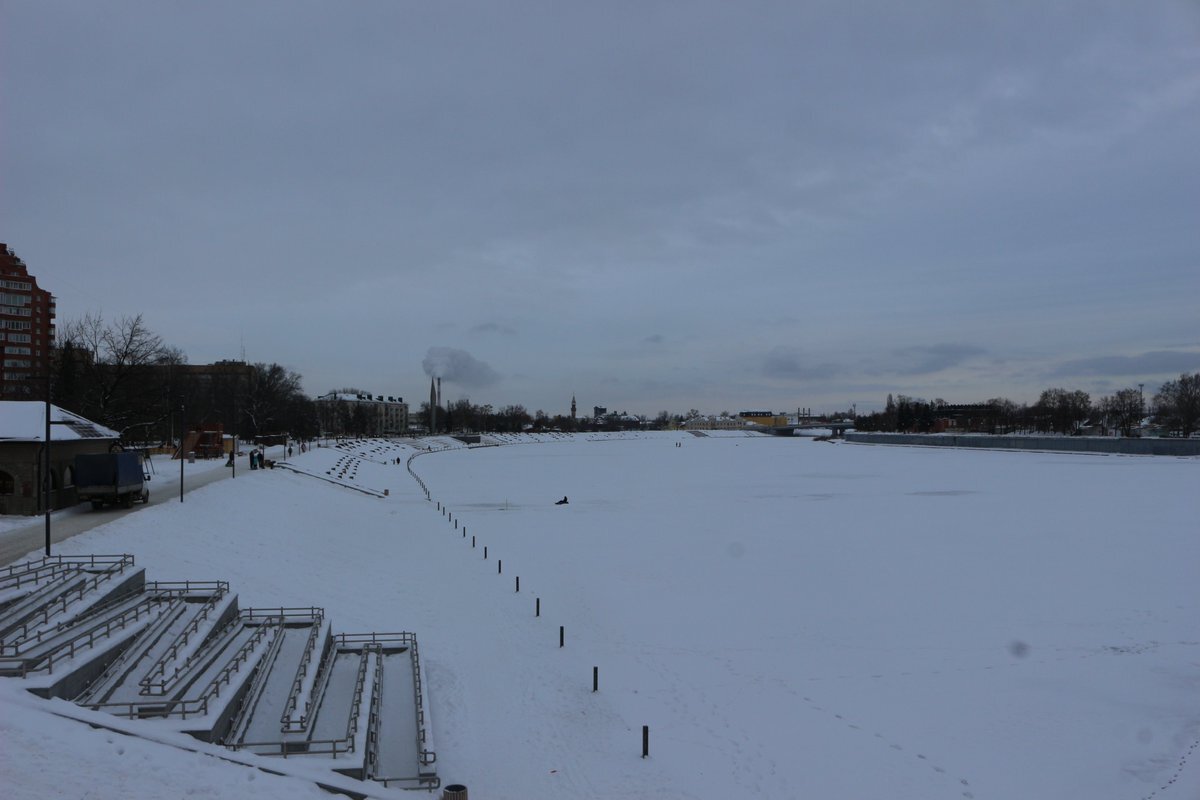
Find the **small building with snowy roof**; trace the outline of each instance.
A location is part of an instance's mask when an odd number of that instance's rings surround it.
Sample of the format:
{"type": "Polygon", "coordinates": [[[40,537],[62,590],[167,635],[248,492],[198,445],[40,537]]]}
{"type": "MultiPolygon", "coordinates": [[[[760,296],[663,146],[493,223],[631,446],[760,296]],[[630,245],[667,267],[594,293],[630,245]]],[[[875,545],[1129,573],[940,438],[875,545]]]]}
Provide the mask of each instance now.
{"type": "MultiPolygon", "coordinates": [[[[42,502],[45,455],[46,405],[38,401],[0,401],[0,515],[32,515],[42,512],[46,506],[42,502]]],[[[73,465],[76,454],[108,453],[120,439],[117,432],[56,406],[50,405],[50,508],[57,509],[75,505],[77,501],[74,484],[73,465]]]]}

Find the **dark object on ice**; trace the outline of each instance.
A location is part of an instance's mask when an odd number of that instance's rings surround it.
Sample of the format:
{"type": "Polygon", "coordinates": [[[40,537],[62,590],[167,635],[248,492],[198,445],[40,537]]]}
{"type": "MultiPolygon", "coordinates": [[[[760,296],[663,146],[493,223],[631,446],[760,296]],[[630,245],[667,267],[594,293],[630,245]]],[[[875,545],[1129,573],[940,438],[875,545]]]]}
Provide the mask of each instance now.
{"type": "Polygon", "coordinates": [[[564,505],[569,503],[567,496],[564,496],[561,500],[556,502],[555,504],[558,505],[564,505]]]}

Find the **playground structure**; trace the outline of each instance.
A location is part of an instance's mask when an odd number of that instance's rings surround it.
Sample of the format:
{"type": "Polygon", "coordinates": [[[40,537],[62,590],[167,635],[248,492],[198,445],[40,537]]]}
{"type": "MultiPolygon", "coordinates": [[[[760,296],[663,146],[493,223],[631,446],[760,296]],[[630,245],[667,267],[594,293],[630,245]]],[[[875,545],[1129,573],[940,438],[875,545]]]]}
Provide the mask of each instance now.
{"type": "Polygon", "coordinates": [[[227,446],[222,423],[204,424],[199,429],[188,431],[183,439],[182,445],[174,454],[173,459],[188,457],[192,454],[199,458],[206,459],[226,457],[232,447],[232,441],[227,446]]]}

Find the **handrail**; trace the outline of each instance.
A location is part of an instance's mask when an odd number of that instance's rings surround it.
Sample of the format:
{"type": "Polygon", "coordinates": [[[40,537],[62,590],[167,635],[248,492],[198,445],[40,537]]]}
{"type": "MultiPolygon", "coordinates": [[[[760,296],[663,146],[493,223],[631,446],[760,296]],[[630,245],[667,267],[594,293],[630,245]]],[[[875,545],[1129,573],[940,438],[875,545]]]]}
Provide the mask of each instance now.
{"type": "MultiPolygon", "coordinates": [[[[142,637],[158,635],[163,635],[163,629],[168,628],[173,620],[184,604],[184,600],[176,597],[160,615],[158,620],[152,624],[142,633],[142,637]],[[157,634],[152,632],[157,628],[157,634]]],[[[154,645],[151,641],[145,648],[135,645],[125,649],[116,660],[105,669],[102,677],[121,672],[125,665],[134,660],[139,660],[145,656],[147,650],[154,645]]],[[[82,704],[101,690],[110,690],[116,687],[104,685],[101,679],[97,679],[88,688],[75,702],[82,704]]]]}
{"type": "MultiPolygon", "coordinates": [[[[167,665],[177,659],[180,649],[188,645],[192,635],[198,632],[201,624],[205,622],[220,602],[224,599],[228,589],[228,583],[218,580],[215,593],[206,600],[202,608],[175,638],[170,645],[154,663],[148,672],[139,682],[142,694],[164,694],[187,664],[187,660],[181,665],[177,665],[169,678],[166,675],[167,665]],[[162,679],[156,682],[155,677],[162,679]]],[[[192,591],[189,584],[179,592],[186,593],[192,591]]]]}
{"type": "MultiPolygon", "coordinates": [[[[229,683],[232,675],[257,647],[262,638],[270,631],[277,629],[267,626],[257,626],[257,630],[238,650],[197,698],[165,699],[149,703],[141,702],[99,703],[83,704],[89,708],[95,710],[104,710],[115,715],[131,718],[145,715],[151,709],[159,716],[181,715],[185,720],[189,714],[207,714],[209,701],[220,694],[221,687],[229,683]],[[123,714],[117,709],[125,709],[123,714]]],[[[233,622],[229,627],[231,633],[242,626],[240,622],[233,622]]]]}
{"type": "Polygon", "coordinates": [[[134,565],[134,557],[130,554],[94,554],[92,555],[63,555],[45,556],[39,559],[10,565],[5,567],[0,567],[0,581],[17,573],[40,569],[52,566],[72,566],[78,568],[86,566],[111,565],[130,566],[134,565]]]}
{"type": "Polygon", "coordinates": [[[310,710],[311,692],[309,701],[306,701],[305,710],[298,721],[292,719],[292,715],[296,708],[303,685],[316,643],[319,632],[324,628],[323,617],[318,616],[314,622],[289,692],[289,696],[283,713],[280,719],[281,730],[286,731],[292,729],[303,729],[306,725],[308,714],[310,710]]]}
{"type": "Polygon", "coordinates": [[[363,649],[355,684],[355,688],[352,701],[350,719],[348,720],[346,737],[350,743],[350,752],[354,752],[354,741],[357,734],[358,722],[360,714],[362,693],[365,687],[367,666],[369,661],[369,653],[373,648],[368,646],[363,649]]]}
{"type": "Polygon", "coordinates": [[[414,636],[411,644],[410,655],[414,678],[414,697],[416,713],[417,733],[417,747],[420,763],[425,766],[436,762],[436,753],[425,749],[427,737],[424,700],[423,695],[423,684],[420,669],[417,641],[414,636]]]}
{"type": "Polygon", "coordinates": [[[368,777],[374,778],[378,767],[378,749],[381,723],[382,687],[383,661],[382,652],[377,655],[375,672],[372,681],[372,694],[368,718],[367,745],[365,757],[365,772],[368,777]]]}
{"type": "Polygon", "coordinates": [[[56,658],[63,651],[69,649],[69,657],[73,658],[77,653],[77,647],[86,638],[88,647],[93,647],[97,639],[107,638],[112,635],[113,631],[122,629],[131,621],[127,618],[132,613],[134,622],[140,619],[143,611],[156,602],[148,600],[137,604],[114,618],[107,618],[102,622],[82,630],[75,635],[46,652],[22,658],[18,656],[8,663],[14,666],[0,665],[0,675],[18,675],[25,678],[30,671],[40,671],[43,667],[51,674],[56,658]]]}
{"type": "MultiPolygon", "coordinates": [[[[4,647],[19,647],[20,643],[29,640],[29,628],[34,625],[48,625],[52,614],[65,614],[69,605],[82,600],[85,595],[95,590],[114,575],[123,573],[127,565],[132,565],[133,561],[132,556],[110,564],[104,569],[91,577],[87,577],[89,571],[82,569],[76,570],[61,579],[63,583],[69,584],[74,577],[82,577],[82,582],[69,586],[36,609],[24,620],[9,631],[8,642],[4,643],[4,647]],[[14,635],[19,628],[21,635],[14,635]]],[[[56,633],[64,627],[74,624],[77,620],[68,620],[58,624],[53,632],[56,633]]]]}
{"type": "Polygon", "coordinates": [[[376,649],[368,644],[363,650],[355,683],[350,715],[344,737],[327,739],[288,739],[254,742],[236,742],[226,746],[233,750],[253,748],[258,749],[260,755],[274,755],[274,753],[262,752],[261,748],[278,747],[278,754],[285,757],[302,752],[306,754],[330,754],[335,759],[339,754],[352,753],[356,750],[355,742],[360,714],[362,693],[365,687],[367,666],[370,653],[376,649]],[[298,750],[297,745],[303,745],[303,751],[298,750]]]}
{"type": "Polygon", "coordinates": [[[280,616],[274,625],[268,623],[268,627],[272,628],[276,634],[267,651],[260,660],[258,669],[247,691],[243,704],[231,729],[234,733],[234,738],[238,738],[244,734],[244,727],[248,722],[259,699],[259,693],[266,680],[284,638],[283,634],[284,620],[280,616]]]}

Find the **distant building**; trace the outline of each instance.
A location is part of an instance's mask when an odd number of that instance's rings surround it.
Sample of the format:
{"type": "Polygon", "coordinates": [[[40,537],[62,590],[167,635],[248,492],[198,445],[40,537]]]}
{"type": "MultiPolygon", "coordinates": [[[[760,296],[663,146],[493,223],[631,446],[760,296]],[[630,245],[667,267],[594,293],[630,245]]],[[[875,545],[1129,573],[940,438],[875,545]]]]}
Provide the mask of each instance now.
{"type": "Polygon", "coordinates": [[[408,434],[409,425],[409,408],[400,396],[373,395],[368,393],[331,392],[315,399],[323,433],[330,436],[351,435],[380,436],[395,436],[408,434]]]}
{"type": "Polygon", "coordinates": [[[56,313],[54,296],[38,287],[36,278],[29,274],[25,264],[6,244],[0,242],[0,344],[3,348],[3,367],[0,371],[0,399],[13,400],[41,396],[40,386],[27,379],[49,374],[55,335],[54,320],[56,313]]]}
{"type": "Polygon", "coordinates": [[[709,416],[692,417],[683,422],[683,428],[689,430],[726,430],[743,429],[747,426],[745,421],[736,417],[722,416],[709,416]]]}
{"type": "Polygon", "coordinates": [[[605,407],[595,406],[593,409],[593,419],[598,420],[602,419],[608,415],[608,409],[605,407]]]}
{"type": "MultiPolygon", "coordinates": [[[[0,401],[0,515],[32,515],[44,510],[43,496],[43,481],[45,434],[45,405],[40,401],[0,401]]],[[[50,508],[57,509],[75,505],[77,501],[73,473],[74,455],[108,452],[117,441],[118,433],[51,404],[50,508]]]]}
{"type": "Polygon", "coordinates": [[[788,422],[786,415],[778,414],[772,411],[741,411],[737,416],[745,422],[772,427],[786,426],[788,422]]]}

